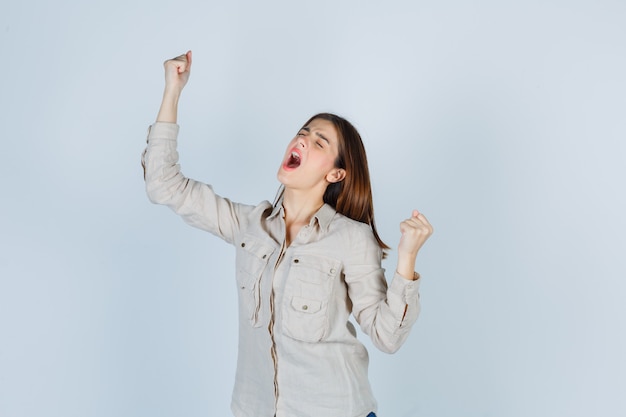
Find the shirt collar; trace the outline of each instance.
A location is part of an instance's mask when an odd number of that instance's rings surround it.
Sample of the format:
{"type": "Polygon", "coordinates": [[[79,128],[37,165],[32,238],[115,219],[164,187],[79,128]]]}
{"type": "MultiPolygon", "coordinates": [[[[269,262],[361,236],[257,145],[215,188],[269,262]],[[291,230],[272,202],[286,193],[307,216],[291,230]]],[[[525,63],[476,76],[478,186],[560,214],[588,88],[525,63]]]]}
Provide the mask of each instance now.
{"type": "Polygon", "coordinates": [[[275,217],[279,214],[283,217],[284,217],[284,210],[282,204],[282,197],[280,200],[275,203],[271,212],[269,216],[268,215],[268,219],[271,219],[275,217]]]}
{"type": "MultiPolygon", "coordinates": [[[[321,229],[327,231],[333,218],[337,211],[330,205],[325,203],[313,216],[311,220],[311,225],[316,219],[319,224],[321,229]]],[[[274,206],[272,211],[268,217],[268,220],[279,215],[284,218],[284,209],[282,205],[282,197],[274,206]]]]}
{"type": "Polygon", "coordinates": [[[313,217],[317,219],[321,229],[327,231],[334,216],[336,212],[334,208],[328,204],[324,204],[313,217]]]}

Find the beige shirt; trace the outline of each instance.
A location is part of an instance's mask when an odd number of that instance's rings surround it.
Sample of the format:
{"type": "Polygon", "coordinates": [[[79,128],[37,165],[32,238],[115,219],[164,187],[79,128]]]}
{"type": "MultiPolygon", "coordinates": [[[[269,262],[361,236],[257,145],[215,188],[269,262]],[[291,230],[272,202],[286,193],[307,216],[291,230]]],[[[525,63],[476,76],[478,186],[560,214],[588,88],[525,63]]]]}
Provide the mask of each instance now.
{"type": "Polygon", "coordinates": [[[152,202],[169,206],[189,224],[218,236],[236,247],[236,276],[239,304],[239,348],[236,376],[231,407],[235,417],[364,417],[377,408],[368,380],[368,353],[356,336],[355,328],[349,320],[351,314],[376,347],[385,352],[394,353],[405,341],[419,313],[419,280],[412,281],[395,274],[388,287],[381,264],[382,253],[369,225],[345,217],[325,204],[289,245],[285,247],[285,228],[282,205],[273,206],[267,200],[255,206],[234,203],[215,194],[209,185],[184,177],[180,170],[176,148],[178,129],[176,124],[156,123],[149,130],[147,147],[142,159],[148,196],[152,202]]]}

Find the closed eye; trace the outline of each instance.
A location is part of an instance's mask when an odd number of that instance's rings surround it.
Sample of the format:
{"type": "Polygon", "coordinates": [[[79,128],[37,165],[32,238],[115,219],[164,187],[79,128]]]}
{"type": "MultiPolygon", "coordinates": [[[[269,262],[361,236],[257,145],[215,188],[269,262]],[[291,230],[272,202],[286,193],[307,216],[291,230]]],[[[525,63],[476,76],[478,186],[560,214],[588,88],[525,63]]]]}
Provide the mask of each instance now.
{"type": "MultiPolygon", "coordinates": [[[[329,145],[330,145],[330,143],[329,141],[325,136],[318,132],[316,132],[316,134],[318,137],[329,145]]],[[[322,146],[320,145],[320,147],[324,147],[322,146]]]]}

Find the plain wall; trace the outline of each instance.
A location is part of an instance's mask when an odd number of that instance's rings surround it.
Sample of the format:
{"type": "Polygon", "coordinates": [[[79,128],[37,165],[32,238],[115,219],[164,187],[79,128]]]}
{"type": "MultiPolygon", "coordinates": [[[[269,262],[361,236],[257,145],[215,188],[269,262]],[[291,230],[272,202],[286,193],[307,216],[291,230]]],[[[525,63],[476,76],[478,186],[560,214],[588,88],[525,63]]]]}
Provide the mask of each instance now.
{"type": "MultiPolygon", "coordinates": [[[[37,0],[2,4],[0,15],[0,116],[2,123],[0,233],[0,417],[228,416],[237,347],[233,249],[216,238],[187,226],[168,209],[148,203],[139,162],[147,129],[156,116],[163,88],[163,61],[191,49],[195,52],[191,79],[183,94],[179,115],[181,164],[186,175],[213,184],[218,193],[248,204],[272,199],[279,185],[274,177],[287,143],[310,114],[325,110],[345,115],[361,131],[367,148],[373,183],[377,223],[383,239],[395,248],[399,238],[398,224],[416,208],[428,215],[436,232],[420,253],[417,268],[422,275],[423,312],[407,343],[396,355],[381,354],[366,341],[371,357],[370,375],[382,417],[534,417],[622,416],[626,414],[626,304],[625,218],[626,206],[626,3],[618,1],[379,1],[94,2],[37,0]]],[[[384,265],[392,273],[395,254],[384,265]]]]}

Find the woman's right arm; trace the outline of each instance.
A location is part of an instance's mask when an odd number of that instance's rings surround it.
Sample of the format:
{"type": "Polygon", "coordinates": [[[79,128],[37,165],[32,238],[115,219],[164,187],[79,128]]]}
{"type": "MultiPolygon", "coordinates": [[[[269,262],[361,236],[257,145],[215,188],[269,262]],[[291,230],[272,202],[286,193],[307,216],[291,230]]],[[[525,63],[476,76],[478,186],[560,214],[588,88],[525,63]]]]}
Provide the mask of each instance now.
{"type": "Polygon", "coordinates": [[[178,131],[177,118],[177,108],[180,95],[188,80],[191,62],[191,51],[164,63],[166,83],[163,99],[155,124],[150,127],[147,146],[142,156],[146,189],[150,201],[168,206],[183,218],[188,224],[210,232],[233,244],[236,236],[252,207],[232,202],[215,194],[211,186],[184,176],[178,163],[177,142],[178,131]]]}

